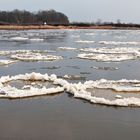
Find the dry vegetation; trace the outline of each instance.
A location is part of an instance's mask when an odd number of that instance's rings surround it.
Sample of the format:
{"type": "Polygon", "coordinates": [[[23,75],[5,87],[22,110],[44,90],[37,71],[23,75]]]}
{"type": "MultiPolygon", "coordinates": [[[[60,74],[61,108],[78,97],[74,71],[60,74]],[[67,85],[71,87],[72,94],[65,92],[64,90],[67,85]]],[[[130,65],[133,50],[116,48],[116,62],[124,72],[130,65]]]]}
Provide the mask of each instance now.
{"type": "Polygon", "coordinates": [[[64,26],[57,26],[43,25],[31,25],[27,26],[15,25],[0,25],[0,30],[25,30],[38,29],[63,29],[67,28],[64,26]]]}
{"type": "Polygon", "coordinates": [[[117,29],[115,27],[111,26],[88,26],[90,27],[82,26],[84,27],[76,26],[58,26],[44,25],[30,25],[26,26],[20,25],[0,25],[0,30],[29,30],[36,29],[34,30],[39,29],[117,29]]]}

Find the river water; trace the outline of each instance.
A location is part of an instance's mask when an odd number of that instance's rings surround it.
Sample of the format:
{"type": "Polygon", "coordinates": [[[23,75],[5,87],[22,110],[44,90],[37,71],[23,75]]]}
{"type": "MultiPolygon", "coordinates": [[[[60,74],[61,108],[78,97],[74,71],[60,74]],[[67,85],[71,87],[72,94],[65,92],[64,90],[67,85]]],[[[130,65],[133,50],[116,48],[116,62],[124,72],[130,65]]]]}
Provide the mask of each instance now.
{"type": "MultiPolygon", "coordinates": [[[[112,140],[125,139],[130,140],[135,139],[139,139],[140,119],[139,101],[140,97],[139,93],[140,89],[140,76],[139,72],[140,66],[140,38],[139,40],[140,30],[40,30],[18,31],[4,31],[4,30],[0,32],[0,60],[5,60],[5,63],[0,61],[0,76],[13,76],[28,73],[40,73],[43,75],[47,73],[49,75],[54,74],[70,83],[75,84],[81,83],[81,87],[82,89],[85,85],[85,82],[92,81],[92,87],[90,84],[86,84],[88,87],[85,91],[83,96],[79,95],[67,89],[60,93],[47,96],[39,96],[31,98],[20,98],[12,100],[0,98],[0,139],[4,140],[25,140],[39,140],[54,139],[81,140],[89,139],[102,140],[112,140]],[[92,95],[87,99],[85,95],[87,92],[92,95]],[[51,57],[51,61],[48,60],[48,54],[51,57]],[[13,61],[7,64],[6,61],[13,61]],[[124,79],[123,82],[117,81],[124,79]],[[81,100],[74,97],[82,98],[81,100]],[[96,97],[93,102],[93,97],[96,97]]],[[[18,82],[8,83],[10,85],[19,88],[24,85],[28,85],[31,81],[27,81],[22,83],[18,82]]],[[[2,88],[7,93],[3,96],[11,96],[11,92],[2,88]]],[[[17,97],[20,97],[20,91],[17,95],[17,97]]]]}

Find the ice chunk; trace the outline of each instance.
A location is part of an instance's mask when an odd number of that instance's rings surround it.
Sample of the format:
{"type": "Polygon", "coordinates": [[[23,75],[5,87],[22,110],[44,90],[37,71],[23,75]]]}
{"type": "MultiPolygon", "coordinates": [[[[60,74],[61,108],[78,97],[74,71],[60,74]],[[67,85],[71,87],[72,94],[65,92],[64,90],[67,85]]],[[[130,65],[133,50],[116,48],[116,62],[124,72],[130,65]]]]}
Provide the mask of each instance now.
{"type": "Polygon", "coordinates": [[[43,55],[39,53],[34,53],[30,52],[32,53],[17,54],[11,55],[11,58],[14,59],[24,61],[50,61],[63,59],[63,57],[62,56],[48,55],[43,55]]]}
{"type": "MultiPolygon", "coordinates": [[[[54,74],[48,76],[48,74],[43,74],[32,72],[34,73],[21,74],[13,76],[2,76],[0,79],[0,98],[21,98],[32,97],[36,96],[52,94],[61,92],[65,91],[70,93],[74,95],[75,98],[80,98],[85,99],[92,103],[109,105],[114,106],[139,106],[140,108],[140,98],[134,97],[133,98],[133,93],[131,97],[125,97],[121,96],[121,92],[126,92],[122,94],[126,94],[130,92],[134,93],[135,92],[140,93],[140,81],[138,80],[128,80],[124,79],[120,80],[110,80],[104,79],[93,81],[87,81],[84,83],[78,82],[80,83],[70,83],[67,81],[63,79],[59,78],[54,74]],[[51,82],[56,87],[50,87],[48,88],[44,85],[36,86],[36,84],[24,85],[21,89],[11,86],[9,82],[12,81],[16,81],[14,80],[33,81],[34,83],[37,81],[46,82],[51,82]],[[99,97],[95,96],[98,94],[93,95],[91,91],[93,91],[96,89],[100,89],[109,90],[109,89],[113,90],[118,93],[120,93],[114,97],[118,99],[110,99],[103,97],[105,96],[99,97]],[[88,89],[93,89],[91,90],[88,89]]],[[[67,76],[64,76],[69,78],[68,74],[67,76]]]]}
{"type": "Polygon", "coordinates": [[[95,41],[85,40],[78,40],[74,42],[79,43],[83,43],[88,44],[95,43],[95,41]]]}
{"type": "Polygon", "coordinates": [[[123,97],[120,95],[116,95],[115,98],[121,99],[123,97]]]}
{"type": "Polygon", "coordinates": [[[64,77],[64,79],[75,80],[85,80],[86,78],[82,76],[78,75],[64,75],[63,79],[64,77]]]}
{"type": "MultiPolygon", "coordinates": [[[[28,53],[29,55],[30,53],[47,53],[47,52],[50,52],[49,50],[44,50],[42,51],[42,50],[6,50],[5,51],[4,50],[2,51],[2,50],[0,51],[0,55],[10,55],[10,54],[24,54],[24,53],[28,53]]],[[[52,52],[52,51],[51,51],[52,52]]]]}
{"type": "Polygon", "coordinates": [[[34,73],[18,74],[20,75],[10,76],[4,76],[0,78],[0,86],[1,90],[0,94],[0,98],[21,98],[37,96],[51,94],[62,92],[64,91],[64,88],[61,84],[63,80],[59,79],[61,80],[57,79],[57,77],[57,76],[53,74],[54,75],[48,76],[48,74],[41,75],[43,74],[32,72],[34,73]],[[49,81],[53,83],[54,81],[55,83],[57,82],[58,86],[56,87],[52,87],[48,88],[42,85],[41,88],[36,87],[35,88],[36,84],[26,85],[24,86],[20,89],[17,88],[9,85],[11,84],[7,82],[15,81],[17,80],[30,81],[43,81],[41,82],[49,81]],[[58,82],[57,80],[58,80],[60,81],[58,82]],[[6,83],[8,84],[5,84],[6,83]]]}
{"type": "Polygon", "coordinates": [[[88,53],[84,53],[82,54],[78,54],[78,56],[76,57],[83,59],[93,60],[105,62],[112,61],[112,62],[116,62],[128,60],[131,60],[140,58],[140,56],[139,56],[132,54],[104,54],[90,53],[86,54],[88,53]]]}
{"type": "Polygon", "coordinates": [[[24,87],[23,89],[18,89],[14,87],[8,86],[9,87],[4,87],[3,90],[4,94],[5,92],[4,96],[3,94],[0,94],[0,98],[13,98],[11,99],[18,98],[24,98],[38,96],[52,94],[59,93],[64,91],[64,88],[63,87],[59,87],[59,86],[55,88],[48,88],[44,87],[40,89],[38,88],[32,87],[32,86],[28,89],[24,87]]]}
{"type": "Polygon", "coordinates": [[[112,47],[113,48],[109,47],[101,47],[99,48],[84,48],[80,49],[80,51],[94,53],[109,54],[137,54],[137,56],[140,52],[140,48],[135,48],[137,47],[133,48],[135,47],[114,47],[116,48],[112,47]]]}
{"type": "Polygon", "coordinates": [[[8,64],[16,63],[18,61],[8,60],[0,60],[0,65],[10,65],[8,64]]]}
{"type": "Polygon", "coordinates": [[[10,40],[15,41],[26,41],[30,39],[26,37],[13,37],[11,38],[10,39],[10,40]]]}
{"type": "Polygon", "coordinates": [[[38,38],[31,38],[30,41],[36,42],[40,42],[44,41],[44,39],[38,38]]]}
{"type": "Polygon", "coordinates": [[[69,47],[60,47],[57,49],[64,50],[77,50],[77,48],[69,47]]]}
{"type": "Polygon", "coordinates": [[[83,85],[82,83],[74,84],[67,84],[66,89],[66,91],[74,95],[74,97],[79,98],[85,99],[91,102],[91,103],[102,104],[114,106],[140,106],[140,98],[132,97],[123,97],[120,95],[116,95],[116,98],[119,98],[114,100],[103,98],[105,97],[97,97],[93,95],[88,91],[86,90],[92,88],[94,90],[95,88],[102,89],[110,89],[114,90],[118,92],[140,92],[140,87],[137,86],[135,86],[140,84],[140,81],[136,80],[128,80],[124,79],[116,81],[111,80],[101,79],[102,80],[92,81],[86,81],[83,85]]]}
{"type": "Polygon", "coordinates": [[[100,41],[99,44],[112,45],[140,45],[140,42],[126,42],[112,41],[100,41]]]}

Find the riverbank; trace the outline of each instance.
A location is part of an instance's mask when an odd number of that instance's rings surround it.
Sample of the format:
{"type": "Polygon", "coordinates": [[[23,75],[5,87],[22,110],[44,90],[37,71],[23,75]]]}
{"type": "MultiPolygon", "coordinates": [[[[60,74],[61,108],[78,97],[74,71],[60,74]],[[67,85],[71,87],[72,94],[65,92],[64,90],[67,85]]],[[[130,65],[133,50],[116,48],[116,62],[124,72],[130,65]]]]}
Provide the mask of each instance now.
{"type": "Polygon", "coordinates": [[[59,26],[43,25],[32,25],[24,26],[18,25],[20,26],[16,25],[0,25],[0,30],[30,30],[45,29],[109,29],[107,30],[116,29],[131,30],[139,30],[140,28],[134,27],[123,27],[107,26],[59,26]]]}

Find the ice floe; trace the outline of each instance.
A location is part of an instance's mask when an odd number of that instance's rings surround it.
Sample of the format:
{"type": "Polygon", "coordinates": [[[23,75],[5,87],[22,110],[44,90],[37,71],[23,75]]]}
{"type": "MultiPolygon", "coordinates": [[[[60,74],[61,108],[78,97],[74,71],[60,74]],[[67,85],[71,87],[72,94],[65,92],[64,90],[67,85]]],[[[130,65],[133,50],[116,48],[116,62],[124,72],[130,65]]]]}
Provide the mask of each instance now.
{"type": "Polygon", "coordinates": [[[9,57],[12,59],[14,59],[24,61],[50,61],[63,59],[63,57],[62,56],[48,55],[44,55],[39,53],[35,53],[29,52],[31,53],[18,54],[14,54],[9,57]]]}
{"type": "Polygon", "coordinates": [[[10,39],[10,40],[15,41],[26,41],[30,39],[26,37],[13,37],[11,38],[10,39]]]}
{"type": "MultiPolygon", "coordinates": [[[[124,93],[126,94],[130,92],[137,92],[138,95],[140,91],[140,81],[138,80],[128,80],[124,79],[116,81],[103,79],[94,81],[86,81],[86,82],[82,84],[81,82],[77,83],[70,83],[63,79],[59,78],[54,74],[50,75],[50,77],[47,73],[45,74],[36,73],[32,72],[34,73],[21,74],[13,76],[2,76],[0,79],[0,98],[8,98],[12,99],[17,98],[22,98],[38,96],[51,94],[63,92],[64,90],[69,93],[73,94],[75,98],[80,98],[85,99],[91,102],[92,103],[109,105],[114,106],[140,106],[140,98],[132,97],[134,96],[126,97],[121,96],[121,91],[122,92],[126,92],[124,93]],[[117,94],[113,100],[107,98],[101,97],[97,97],[87,90],[90,89],[93,91],[96,89],[102,89],[107,90],[111,89],[115,91],[120,94],[117,94]],[[10,82],[18,81],[16,80],[28,81],[35,84],[25,85],[21,88],[20,89],[10,85],[10,82]],[[42,84],[42,86],[40,83],[40,87],[36,87],[36,83],[34,83],[38,81],[45,83],[43,82],[51,82],[54,87],[48,87],[42,84]]],[[[64,76],[69,78],[68,74],[67,76],[64,76]]]]}
{"type": "Polygon", "coordinates": [[[82,48],[78,50],[85,52],[89,52],[88,53],[78,54],[78,58],[88,59],[92,60],[101,61],[121,61],[128,60],[139,59],[140,57],[140,48],[124,47],[117,47],[113,48],[109,47],[103,47],[99,48],[82,48]]]}
{"type": "Polygon", "coordinates": [[[84,53],[82,54],[78,54],[78,56],[76,57],[83,59],[93,60],[105,62],[118,62],[127,60],[131,60],[140,58],[140,56],[135,55],[131,54],[100,54],[92,53],[86,54],[88,53],[84,53]]]}
{"type": "Polygon", "coordinates": [[[40,42],[44,41],[44,39],[38,38],[30,38],[29,40],[33,42],[40,42]]]}
{"type": "MultiPolygon", "coordinates": [[[[140,106],[140,99],[138,98],[133,97],[120,99],[110,100],[104,98],[98,97],[87,96],[86,99],[87,100],[88,100],[92,103],[101,104],[111,106],[119,106],[123,107],[132,106],[140,106]]],[[[84,96],[86,95],[80,96],[82,95],[78,94],[76,96],[77,98],[81,98],[85,99],[85,97],[84,96]]]]}
{"type": "Polygon", "coordinates": [[[82,76],[78,75],[64,75],[63,79],[64,77],[64,79],[75,80],[85,80],[86,78],[82,76]]]}
{"type": "Polygon", "coordinates": [[[48,87],[42,86],[41,88],[35,87],[31,84],[32,85],[26,85],[19,89],[10,85],[10,82],[18,80],[29,81],[38,81],[47,82],[45,81],[52,82],[53,82],[58,78],[54,75],[48,76],[48,74],[45,74],[43,75],[39,73],[33,73],[35,72],[28,74],[23,74],[12,76],[4,76],[0,78],[0,98],[8,98],[12,99],[17,98],[22,98],[38,96],[51,94],[63,92],[64,90],[64,88],[60,86],[52,87],[48,87]]]}
{"type": "Polygon", "coordinates": [[[133,48],[135,47],[114,47],[116,48],[112,47],[102,47],[98,48],[84,48],[80,49],[80,51],[87,52],[97,53],[110,54],[135,54],[139,55],[140,52],[140,48],[135,48],[137,47],[133,48]]]}
{"type": "Polygon", "coordinates": [[[77,50],[77,48],[69,47],[60,47],[57,49],[64,50],[77,50]]]}
{"type": "Polygon", "coordinates": [[[117,99],[113,100],[108,99],[103,97],[97,97],[93,95],[91,94],[93,93],[86,91],[91,88],[94,91],[95,88],[102,89],[106,89],[104,90],[110,89],[114,90],[118,92],[126,92],[127,95],[127,92],[140,92],[140,86],[137,85],[140,85],[140,81],[136,80],[127,80],[111,81],[104,79],[100,79],[102,80],[94,81],[86,81],[83,85],[82,83],[74,84],[67,85],[67,89],[66,87],[67,92],[68,92],[74,95],[74,97],[79,98],[85,99],[91,102],[91,103],[102,104],[114,106],[140,106],[140,98],[133,97],[133,96],[125,98],[127,97],[124,97],[124,98],[120,95],[116,96],[117,99]]]}
{"type": "Polygon", "coordinates": [[[12,50],[8,51],[8,50],[6,51],[0,51],[0,55],[7,56],[7,54],[9,58],[10,57],[12,59],[23,61],[50,61],[63,59],[63,58],[62,56],[50,55],[49,56],[48,52],[53,52],[48,50],[42,50],[44,51],[40,50],[12,50]]]}
{"type": "Polygon", "coordinates": [[[0,65],[8,65],[14,63],[18,62],[17,61],[11,60],[0,60],[0,65]]]}
{"type": "Polygon", "coordinates": [[[140,42],[127,42],[113,41],[100,41],[99,44],[112,45],[140,45],[140,42]]]}
{"type": "Polygon", "coordinates": [[[79,43],[85,43],[86,44],[95,43],[95,41],[85,40],[78,40],[74,42],[79,43]]]}
{"type": "Polygon", "coordinates": [[[42,38],[35,38],[21,37],[13,37],[9,39],[12,41],[18,41],[16,42],[25,41],[37,42],[44,41],[44,39],[42,38]]]}
{"type": "Polygon", "coordinates": [[[44,87],[39,89],[40,88],[30,87],[30,89],[18,89],[14,87],[8,86],[3,88],[2,88],[0,92],[0,98],[7,98],[11,99],[18,98],[24,98],[37,96],[46,95],[53,94],[61,92],[65,91],[63,89],[63,87],[49,88],[44,87]]]}
{"type": "Polygon", "coordinates": [[[73,84],[61,79],[62,80],[58,79],[54,81],[64,87],[65,90],[69,93],[73,94],[75,98],[80,98],[85,99],[91,102],[91,103],[102,104],[114,106],[140,106],[140,98],[136,98],[132,96],[130,97],[124,97],[124,98],[120,96],[115,96],[118,98],[114,100],[110,100],[103,97],[97,97],[93,95],[91,94],[93,93],[86,91],[90,88],[94,90],[95,88],[104,89],[106,90],[109,89],[115,90],[117,92],[126,92],[127,95],[127,92],[140,92],[140,81],[136,80],[128,80],[124,79],[116,81],[103,79],[95,81],[87,81],[83,84],[80,82],[76,84],[76,83],[73,84]]]}
{"type": "Polygon", "coordinates": [[[140,92],[140,81],[136,80],[128,80],[124,79],[116,81],[111,80],[101,79],[102,80],[92,81],[88,81],[83,84],[87,87],[85,88],[93,88],[106,89],[110,89],[114,90],[118,92],[140,92]]]}
{"type": "Polygon", "coordinates": [[[120,95],[116,95],[115,98],[121,99],[124,98],[120,95]]]}
{"type": "Polygon", "coordinates": [[[46,53],[51,52],[53,51],[47,50],[42,50],[44,51],[40,50],[1,50],[0,53],[0,55],[5,55],[18,54],[31,53],[46,53]]]}

